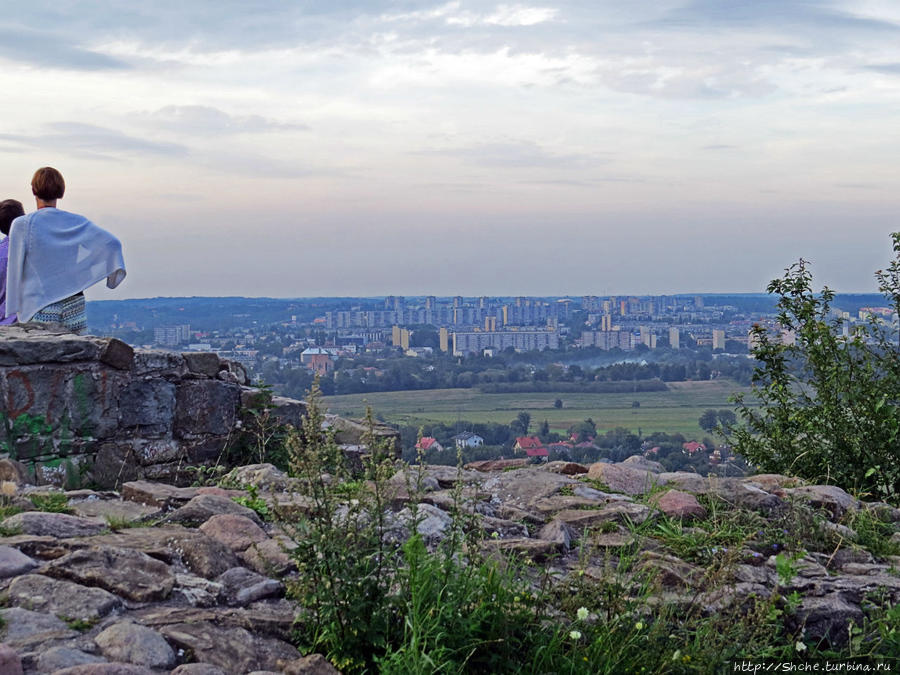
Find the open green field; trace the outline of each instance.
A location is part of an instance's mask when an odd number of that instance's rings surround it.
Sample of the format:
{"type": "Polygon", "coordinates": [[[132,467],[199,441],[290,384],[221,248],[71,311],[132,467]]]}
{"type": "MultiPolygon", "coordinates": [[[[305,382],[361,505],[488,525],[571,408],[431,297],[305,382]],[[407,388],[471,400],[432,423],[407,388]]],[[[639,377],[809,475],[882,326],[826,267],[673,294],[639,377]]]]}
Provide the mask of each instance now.
{"type": "Polygon", "coordinates": [[[530,413],[534,426],[548,419],[552,431],[563,432],[575,423],[591,417],[601,433],[616,427],[624,427],[634,432],[641,431],[644,435],[657,431],[683,434],[688,437],[695,437],[704,433],[698,424],[699,417],[708,408],[720,409],[732,407],[728,400],[731,394],[740,391],[747,393],[749,388],[738,385],[730,380],[668,383],[669,391],[620,394],[567,394],[543,393],[485,394],[476,389],[448,389],[375,393],[326,397],[324,401],[330,412],[349,417],[363,417],[367,405],[371,406],[376,415],[393,424],[420,424],[430,422],[454,422],[460,419],[478,423],[487,422],[510,423],[521,410],[530,413]],[[563,409],[553,408],[557,397],[563,401],[563,409]],[[632,401],[640,401],[640,408],[632,407],[632,401]]]}

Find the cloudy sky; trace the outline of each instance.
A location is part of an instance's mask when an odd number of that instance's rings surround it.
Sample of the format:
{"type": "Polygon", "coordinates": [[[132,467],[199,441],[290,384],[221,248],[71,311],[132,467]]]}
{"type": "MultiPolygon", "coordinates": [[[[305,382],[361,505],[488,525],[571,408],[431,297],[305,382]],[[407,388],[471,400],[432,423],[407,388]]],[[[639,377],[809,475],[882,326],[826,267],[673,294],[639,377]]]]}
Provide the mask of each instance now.
{"type": "Polygon", "coordinates": [[[61,207],[87,215],[122,238],[130,275],[117,291],[93,290],[94,299],[176,295],[280,296],[414,294],[575,294],[757,291],[800,255],[813,261],[817,281],[847,292],[872,290],[872,273],[890,259],[889,232],[900,227],[900,8],[896,0],[571,0],[515,3],[408,0],[157,0],[150,2],[36,0],[0,15],[0,194],[30,203],[29,177],[39,165],[57,166],[69,186],[61,207]]]}

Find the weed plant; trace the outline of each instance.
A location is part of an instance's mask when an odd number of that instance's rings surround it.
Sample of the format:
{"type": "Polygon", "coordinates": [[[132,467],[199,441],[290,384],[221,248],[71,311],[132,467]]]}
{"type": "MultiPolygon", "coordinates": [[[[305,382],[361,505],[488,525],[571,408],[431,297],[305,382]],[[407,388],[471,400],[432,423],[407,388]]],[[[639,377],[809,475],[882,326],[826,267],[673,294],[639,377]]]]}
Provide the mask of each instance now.
{"type": "Polygon", "coordinates": [[[47,512],[70,514],[74,511],[68,505],[68,499],[64,493],[58,492],[50,492],[52,493],[30,495],[29,498],[37,510],[47,512]]]}
{"type": "MultiPolygon", "coordinates": [[[[827,548],[813,511],[800,510],[800,541],[786,514],[771,518],[707,500],[708,517],[689,524],[666,518],[626,524],[633,543],[612,552],[593,543],[595,532],[584,532],[576,564],[536,563],[489,553],[472,507],[465,502],[461,479],[453,490],[452,522],[438,544],[417,533],[424,469],[402,472],[408,479],[400,482],[393,452],[370,435],[366,442],[371,452],[355,470],[329,433],[323,431],[318,389],[312,390],[303,427],[285,437],[290,466],[309,507],[304,516],[290,519],[274,510],[274,525],[291,536],[298,575],[286,581],[290,595],[302,607],[296,619],[295,639],[302,652],[322,652],[341,672],[405,674],[470,673],[724,673],[729,659],[900,658],[899,612],[884,596],[866,598],[866,622],[850,628],[846,645],[839,648],[810,638],[790,620],[801,599],[788,591],[807,543],[827,548]],[[696,565],[702,578],[689,589],[666,589],[644,553],[649,539],[696,565]],[[732,574],[735,564],[778,554],[775,564],[781,584],[758,594],[734,595],[732,574]],[[407,504],[407,520],[396,517],[388,507],[402,498],[407,504]]],[[[865,520],[876,534],[878,523],[865,520]]]]}

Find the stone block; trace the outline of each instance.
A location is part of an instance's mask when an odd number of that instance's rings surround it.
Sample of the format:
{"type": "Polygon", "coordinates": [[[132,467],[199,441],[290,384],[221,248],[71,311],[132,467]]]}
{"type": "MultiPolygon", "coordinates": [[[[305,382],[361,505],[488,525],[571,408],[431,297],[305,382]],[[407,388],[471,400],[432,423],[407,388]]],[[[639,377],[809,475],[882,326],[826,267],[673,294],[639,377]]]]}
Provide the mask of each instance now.
{"type": "Polygon", "coordinates": [[[216,376],[220,369],[220,360],[217,354],[209,352],[186,352],[182,354],[188,370],[192,373],[205,376],[212,378],[216,376]]]}
{"type": "Polygon", "coordinates": [[[114,489],[126,482],[140,478],[140,460],[135,451],[131,441],[124,440],[120,441],[103,443],[96,454],[91,472],[94,483],[99,487],[107,489],[114,489]]]}
{"type": "Polygon", "coordinates": [[[187,438],[205,434],[226,435],[233,429],[240,400],[240,388],[232,384],[215,380],[183,381],[176,388],[175,436],[181,438],[187,438]]]}
{"type": "Polygon", "coordinates": [[[55,334],[51,331],[4,331],[0,340],[0,366],[15,366],[29,364],[45,364],[52,363],[61,364],[94,361],[98,361],[102,352],[107,346],[107,340],[90,336],[78,336],[71,334],[55,334]]]}
{"type": "Polygon", "coordinates": [[[82,485],[87,481],[87,477],[93,465],[90,456],[81,455],[66,457],[58,457],[41,461],[35,463],[35,482],[39,485],[51,485],[66,489],[74,488],[82,485]]]}
{"type": "Polygon", "coordinates": [[[9,438],[14,439],[23,434],[43,433],[61,436],[104,438],[112,436],[118,428],[118,391],[128,378],[119,371],[114,371],[97,364],[82,366],[23,366],[18,368],[0,369],[0,399],[5,405],[9,438]]]}
{"type": "Polygon", "coordinates": [[[375,440],[383,442],[399,456],[400,448],[400,436],[397,430],[385,424],[376,423],[371,430],[364,422],[342,418],[335,415],[329,414],[325,416],[324,428],[333,430],[335,441],[340,445],[364,445],[370,434],[374,436],[375,440]]]}
{"type": "Polygon", "coordinates": [[[160,439],[150,440],[141,438],[133,441],[133,448],[141,465],[145,467],[179,461],[187,457],[187,451],[179,440],[168,439],[160,439]]]}
{"type": "Polygon", "coordinates": [[[201,463],[212,462],[221,457],[227,443],[227,437],[219,436],[214,436],[195,441],[184,441],[185,453],[190,463],[196,464],[201,463]]]}
{"type": "Polygon", "coordinates": [[[245,386],[250,384],[250,380],[245,368],[241,363],[230,360],[220,360],[220,372],[218,376],[223,379],[232,379],[230,378],[223,378],[223,374],[228,374],[232,376],[239,385],[245,386]]]}
{"type": "Polygon", "coordinates": [[[137,427],[140,435],[172,433],[175,411],[175,385],[163,379],[133,380],[121,390],[119,398],[119,419],[122,427],[131,428],[137,427]]]}
{"type": "Polygon", "coordinates": [[[184,505],[198,494],[197,488],[181,488],[165,484],[141,480],[135,480],[123,484],[121,490],[122,498],[128,500],[160,508],[169,508],[184,505]]]}
{"type": "Polygon", "coordinates": [[[10,455],[23,462],[28,462],[39,458],[52,457],[55,452],[52,437],[45,435],[18,435],[11,437],[8,441],[8,447],[10,455]]]}
{"type": "Polygon", "coordinates": [[[2,459],[0,462],[0,481],[14,482],[18,485],[22,485],[28,482],[28,472],[26,466],[20,462],[10,459],[2,459]]]}
{"type": "Polygon", "coordinates": [[[181,461],[176,461],[149,465],[143,468],[141,474],[146,480],[167,482],[177,485],[183,485],[189,482],[195,478],[194,474],[188,472],[187,467],[187,462],[181,461]]]}
{"type": "Polygon", "coordinates": [[[132,370],[134,363],[134,349],[129,345],[115,338],[109,338],[99,357],[100,362],[119,370],[132,370]]]}
{"type": "Polygon", "coordinates": [[[285,397],[275,396],[272,400],[273,407],[270,414],[281,424],[290,424],[296,428],[300,428],[302,421],[306,414],[306,403],[298,400],[285,397]]]}
{"type": "Polygon", "coordinates": [[[177,353],[163,350],[139,350],[134,356],[133,372],[135,376],[153,375],[168,378],[179,378],[188,372],[183,356],[177,353]]]}

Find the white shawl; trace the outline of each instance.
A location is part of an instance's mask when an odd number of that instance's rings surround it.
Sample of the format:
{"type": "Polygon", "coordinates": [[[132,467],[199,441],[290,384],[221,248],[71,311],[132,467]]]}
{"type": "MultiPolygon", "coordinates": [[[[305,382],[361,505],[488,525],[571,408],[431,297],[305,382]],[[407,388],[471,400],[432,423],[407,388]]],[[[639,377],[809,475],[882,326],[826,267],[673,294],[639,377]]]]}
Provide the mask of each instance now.
{"type": "Polygon", "coordinates": [[[126,275],[121,244],[117,238],[82,216],[53,208],[44,208],[13,220],[10,232],[9,262],[7,272],[7,316],[17,312],[19,322],[27,322],[41,309],[86,289],[106,277],[109,289],[118,286],[126,275]]]}

